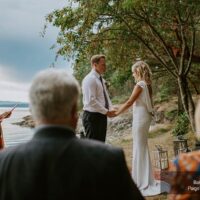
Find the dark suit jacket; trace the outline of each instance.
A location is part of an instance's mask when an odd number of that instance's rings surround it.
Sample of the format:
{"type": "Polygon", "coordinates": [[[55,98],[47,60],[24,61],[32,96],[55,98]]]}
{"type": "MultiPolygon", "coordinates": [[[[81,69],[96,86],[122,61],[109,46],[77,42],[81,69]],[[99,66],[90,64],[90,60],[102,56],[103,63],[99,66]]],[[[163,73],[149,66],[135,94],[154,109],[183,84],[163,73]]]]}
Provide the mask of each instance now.
{"type": "Polygon", "coordinates": [[[0,152],[0,200],[69,200],[114,200],[119,199],[126,200],[143,199],[143,198],[133,182],[127,168],[125,161],[123,152],[121,149],[112,147],[96,141],[85,139],[78,139],[71,130],[60,127],[46,127],[37,131],[32,139],[25,144],[20,145],[13,148],[8,148],[0,152]]]}

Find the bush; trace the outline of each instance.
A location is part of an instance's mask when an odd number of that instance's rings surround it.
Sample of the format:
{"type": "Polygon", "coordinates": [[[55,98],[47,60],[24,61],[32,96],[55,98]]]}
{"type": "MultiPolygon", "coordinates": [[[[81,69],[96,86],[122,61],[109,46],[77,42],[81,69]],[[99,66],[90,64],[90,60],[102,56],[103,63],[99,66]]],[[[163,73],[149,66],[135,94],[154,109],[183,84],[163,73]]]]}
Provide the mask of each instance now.
{"type": "Polygon", "coordinates": [[[177,113],[178,113],[177,109],[173,109],[175,110],[168,111],[164,113],[166,119],[172,121],[177,117],[177,113]]]}
{"type": "Polygon", "coordinates": [[[168,101],[170,96],[170,88],[165,85],[164,84],[159,93],[159,102],[168,101]]]}
{"type": "Polygon", "coordinates": [[[176,127],[172,130],[172,134],[175,136],[178,136],[186,134],[188,132],[189,124],[188,116],[187,115],[185,111],[184,113],[180,114],[177,119],[175,126],[176,127]]]}

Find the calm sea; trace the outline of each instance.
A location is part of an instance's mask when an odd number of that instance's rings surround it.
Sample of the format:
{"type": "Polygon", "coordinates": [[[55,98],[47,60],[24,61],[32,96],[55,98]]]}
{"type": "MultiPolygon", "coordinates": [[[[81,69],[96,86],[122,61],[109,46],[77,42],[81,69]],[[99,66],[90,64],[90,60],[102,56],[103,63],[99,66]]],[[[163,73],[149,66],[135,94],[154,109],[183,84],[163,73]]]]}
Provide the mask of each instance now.
{"type": "MultiPolygon", "coordinates": [[[[8,148],[8,146],[13,146],[18,144],[23,143],[31,139],[32,138],[34,129],[21,127],[21,126],[11,124],[17,122],[22,121],[22,118],[28,115],[30,115],[28,108],[16,108],[13,112],[10,118],[6,119],[2,122],[2,126],[5,144],[8,148]]],[[[12,108],[5,107],[7,108],[1,107],[0,109],[0,113],[10,110],[12,108]]]]}

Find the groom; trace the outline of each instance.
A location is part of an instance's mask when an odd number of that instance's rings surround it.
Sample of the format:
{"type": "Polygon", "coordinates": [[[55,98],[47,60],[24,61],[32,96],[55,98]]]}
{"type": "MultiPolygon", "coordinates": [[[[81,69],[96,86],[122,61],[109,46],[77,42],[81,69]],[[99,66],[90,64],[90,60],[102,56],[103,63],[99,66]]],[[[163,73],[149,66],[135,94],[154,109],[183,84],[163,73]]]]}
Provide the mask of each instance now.
{"type": "Polygon", "coordinates": [[[112,110],[112,104],[107,91],[104,79],[102,78],[102,74],[104,74],[106,70],[106,63],[105,56],[103,55],[94,55],[91,59],[91,63],[92,69],[90,73],[84,78],[82,83],[83,103],[83,111],[84,109],[82,122],[86,133],[86,137],[91,139],[95,139],[100,141],[105,142],[106,137],[107,125],[107,117],[113,117],[115,111],[112,110]]]}

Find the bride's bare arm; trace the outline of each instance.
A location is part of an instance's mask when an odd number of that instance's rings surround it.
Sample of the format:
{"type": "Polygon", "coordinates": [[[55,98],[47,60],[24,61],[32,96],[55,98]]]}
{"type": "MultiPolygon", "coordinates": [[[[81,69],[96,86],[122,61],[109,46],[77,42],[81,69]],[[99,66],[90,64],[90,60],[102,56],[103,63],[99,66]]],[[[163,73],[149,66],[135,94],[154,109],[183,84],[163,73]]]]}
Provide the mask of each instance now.
{"type": "Polygon", "coordinates": [[[128,100],[123,104],[119,107],[119,109],[114,113],[117,115],[118,115],[126,110],[131,106],[132,106],[132,105],[138,97],[142,91],[142,88],[140,86],[136,85],[134,88],[132,93],[128,100]]]}

